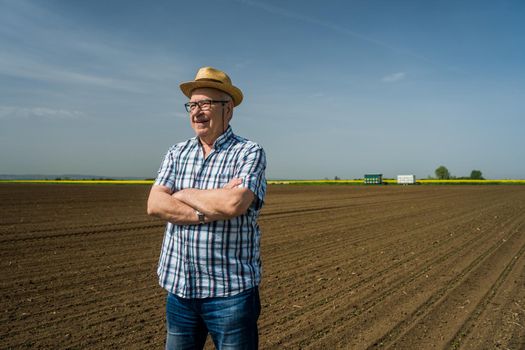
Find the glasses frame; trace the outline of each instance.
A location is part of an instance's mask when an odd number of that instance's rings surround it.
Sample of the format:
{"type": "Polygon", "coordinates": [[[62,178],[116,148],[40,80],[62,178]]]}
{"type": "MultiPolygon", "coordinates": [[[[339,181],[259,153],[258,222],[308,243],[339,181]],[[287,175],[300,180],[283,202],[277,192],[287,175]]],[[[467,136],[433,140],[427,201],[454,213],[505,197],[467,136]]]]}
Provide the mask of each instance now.
{"type": "Polygon", "coordinates": [[[217,103],[222,103],[223,107],[225,105],[223,104],[230,102],[229,100],[219,100],[203,99],[203,100],[188,102],[184,104],[186,111],[190,113],[198,106],[201,111],[206,111],[210,109],[211,105],[217,103]],[[207,106],[204,108],[202,107],[207,106]]]}

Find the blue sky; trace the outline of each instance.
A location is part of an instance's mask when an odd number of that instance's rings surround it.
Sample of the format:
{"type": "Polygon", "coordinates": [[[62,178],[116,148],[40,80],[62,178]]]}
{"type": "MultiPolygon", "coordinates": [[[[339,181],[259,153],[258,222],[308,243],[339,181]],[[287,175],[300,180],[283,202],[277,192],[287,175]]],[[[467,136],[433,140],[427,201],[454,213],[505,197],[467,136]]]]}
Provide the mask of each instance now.
{"type": "Polygon", "coordinates": [[[401,174],[414,174],[420,178],[433,174],[438,165],[444,165],[456,176],[469,175],[471,170],[480,169],[486,178],[525,178],[525,3],[521,1],[202,1],[52,1],[0,0],[0,174],[89,174],[122,177],[154,177],[168,146],[193,136],[183,104],[186,100],[178,88],[179,83],[193,79],[199,66],[211,66],[225,70],[245,95],[244,101],[235,111],[232,123],[235,132],[259,143],[267,150],[267,178],[360,178],[366,173],[382,173],[389,178],[401,174]]]}

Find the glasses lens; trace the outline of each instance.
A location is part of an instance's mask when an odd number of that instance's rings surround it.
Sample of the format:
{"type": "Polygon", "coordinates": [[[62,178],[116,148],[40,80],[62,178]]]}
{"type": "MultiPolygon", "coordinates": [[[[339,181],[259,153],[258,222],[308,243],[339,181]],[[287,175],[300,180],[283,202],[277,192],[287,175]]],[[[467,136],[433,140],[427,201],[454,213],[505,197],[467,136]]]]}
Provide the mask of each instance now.
{"type": "Polygon", "coordinates": [[[221,102],[223,101],[203,100],[199,100],[201,101],[191,102],[185,103],[185,107],[187,111],[188,112],[192,112],[198,106],[200,110],[205,111],[209,110],[211,106],[212,103],[217,102],[221,102]]]}
{"type": "Polygon", "coordinates": [[[200,109],[204,111],[208,110],[210,108],[212,100],[202,100],[198,102],[199,106],[200,109]]]}

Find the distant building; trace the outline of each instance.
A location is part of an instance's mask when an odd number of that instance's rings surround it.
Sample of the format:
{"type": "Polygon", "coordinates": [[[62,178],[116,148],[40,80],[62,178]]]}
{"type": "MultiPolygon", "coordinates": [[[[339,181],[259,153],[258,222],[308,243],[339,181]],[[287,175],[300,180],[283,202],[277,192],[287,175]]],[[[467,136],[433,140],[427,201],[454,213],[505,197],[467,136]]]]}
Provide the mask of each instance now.
{"type": "Polygon", "coordinates": [[[416,183],[416,179],[415,175],[398,175],[397,178],[397,183],[400,184],[408,185],[409,184],[414,184],[416,183]]]}
{"type": "Polygon", "coordinates": [[[364,184],[382,184],[382,174],[365,174],[364,177],[364,184]]]}

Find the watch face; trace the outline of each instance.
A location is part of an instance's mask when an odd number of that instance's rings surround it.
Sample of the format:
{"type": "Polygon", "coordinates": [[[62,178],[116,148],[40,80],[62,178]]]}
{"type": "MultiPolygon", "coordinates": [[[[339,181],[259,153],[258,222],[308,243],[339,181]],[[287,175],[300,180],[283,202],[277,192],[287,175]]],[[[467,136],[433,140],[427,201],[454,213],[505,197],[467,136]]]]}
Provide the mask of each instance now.
{"type": "Polygon", "coordinates": [[[201,224],[204,224],[205,222],[205,215],[202,213],[197,211],[197,213],[198,219],[201,224]]]}

